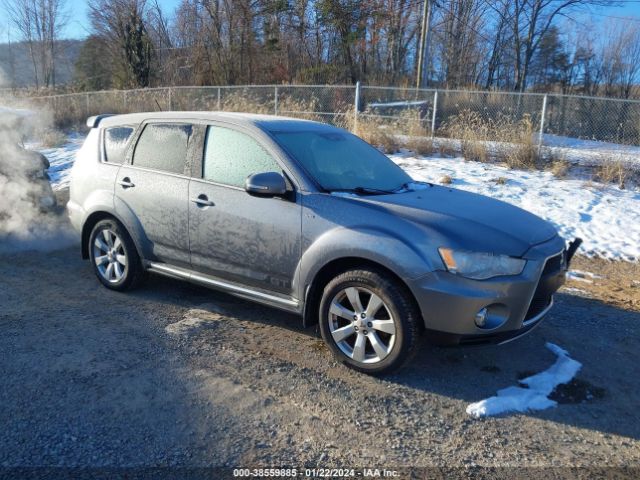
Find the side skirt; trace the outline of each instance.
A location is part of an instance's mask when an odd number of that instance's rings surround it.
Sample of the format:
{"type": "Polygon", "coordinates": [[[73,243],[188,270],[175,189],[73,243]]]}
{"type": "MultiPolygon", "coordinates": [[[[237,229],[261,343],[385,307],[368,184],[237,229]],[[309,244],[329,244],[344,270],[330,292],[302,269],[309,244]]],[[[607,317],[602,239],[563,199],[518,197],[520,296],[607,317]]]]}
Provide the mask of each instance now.
{"type": "Polygon", "coordinates": [[[148,271],[171,278],[184,280],[210,288],[228,293],[238,297],[284,310],[293,313],[301,314],[302,309],[299,301],[291,297],[282,297],[274,295],[268,293],[225,281],[219,278],[163,263],[151,262],[147,262],[146,266],[148,271]]]}

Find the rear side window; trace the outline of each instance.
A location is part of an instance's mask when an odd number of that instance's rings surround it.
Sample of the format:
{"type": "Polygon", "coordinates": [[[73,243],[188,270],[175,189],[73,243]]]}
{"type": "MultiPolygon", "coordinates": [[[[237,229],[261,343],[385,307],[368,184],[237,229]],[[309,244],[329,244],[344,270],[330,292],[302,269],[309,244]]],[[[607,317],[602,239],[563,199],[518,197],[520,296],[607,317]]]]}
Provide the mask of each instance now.
{"type": "Polygon", "coordinates": [[[134,128],[129,126],[119,126],[105,129],[104,138],[104,160],[109,163],[120,164],[124,163],[128,142],[134,132],[134,128]]]}
{"type": "Polygon", "coordinates": [[[282,170],[274,158],[261,147],[258,142],[246,134],[225,127],[210,126],[207,130],[205,149],[203,175],[204,179],[231,186],[243,187],[246,178],[251,174],[267,172],[278,172],[282,170]]]}
{"type": "Polygon", "coordinates": [[[166,124],[148,124],[140,136],[135,149],[133,160],[133,165],[178,174],[184,174],[188,144],[192,131],[192,126],[185,124],[166,124]]]}

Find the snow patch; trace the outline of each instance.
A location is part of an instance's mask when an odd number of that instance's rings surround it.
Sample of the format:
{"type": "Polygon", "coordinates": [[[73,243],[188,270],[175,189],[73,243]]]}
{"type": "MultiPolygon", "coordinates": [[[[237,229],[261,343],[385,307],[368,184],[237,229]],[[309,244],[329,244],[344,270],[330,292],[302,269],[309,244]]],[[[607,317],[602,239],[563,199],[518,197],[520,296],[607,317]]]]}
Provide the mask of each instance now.
{"type": "Polygon", "coordinates": [[[29,148],[36,149],[41,153],[46,156],[50,163],[50,167],[48,170],[53,191],[61,190],[69,187],[71,179],[71,170],[77,153],[82,146],[86,136],[75,133],[68,136],[67,141],[59,147],[51,148],[42,148],[35,144],[26,145],[29,148]]]}
{"type": "Polygon", "coordinates": [[[598,279],[602,278],[602,276],[594,274],[593,273],[579,270],[571,270],[567,272],[567,279],[572,280],[578,281],[586,283],[593,283],[593,279],[598,279]]]}
{"type": "Polygon", "coordinates": [[[469,415],[477,418],[496,415],[510,411],[523,412],[534,410],[541,410],[556,406],[558,403],[548,397],[558,385],[569,383],[581,368],[581,363],[569,357],[568,352],[555,344],[549,342],[544,345],[557,356],[556,362],[548,369],[542,372],[519,381],[524,387],[512,386],[499,390],[497,395],[467,406],[466,411],[469,415]]]}
{"type": "Polygon", "coordinates": [[[576,294],[580,296],[583,296],[590,297],[590,295],[588,291],[579,288],[571,287],[566,287],[566,286],[562,288],[563,293],[564,292],[576,294]]]}

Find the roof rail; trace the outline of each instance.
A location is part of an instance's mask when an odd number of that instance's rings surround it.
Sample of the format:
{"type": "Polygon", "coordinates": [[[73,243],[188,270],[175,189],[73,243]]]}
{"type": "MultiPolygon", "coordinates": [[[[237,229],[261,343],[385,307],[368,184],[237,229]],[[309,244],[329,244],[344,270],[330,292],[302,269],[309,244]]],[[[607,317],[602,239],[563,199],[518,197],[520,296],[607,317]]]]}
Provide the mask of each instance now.
{"type": "Polygon", "coordinates": [[[89,117],[87,120],[86,125],[90,128],[96,128],[99,124],[102,119],[109,117],[114,116],[114,114],[100,114],[102,115],[97,115],[89,117]]]}

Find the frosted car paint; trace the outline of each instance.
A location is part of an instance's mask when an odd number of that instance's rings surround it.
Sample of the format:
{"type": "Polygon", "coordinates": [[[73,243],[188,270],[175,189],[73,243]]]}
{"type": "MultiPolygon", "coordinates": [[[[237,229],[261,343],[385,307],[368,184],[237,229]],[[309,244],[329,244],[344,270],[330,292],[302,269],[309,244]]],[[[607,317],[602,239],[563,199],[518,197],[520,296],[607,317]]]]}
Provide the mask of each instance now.
{"type": "MultiPolygon", "coordinates": [[[[116,216],[130,232],[147,268],[157,272],[204,283],[250,299],[298,313],[304,313],[309,289],[324,265],[347,258],[368,260],[382,265],[401,279],[413,293],[427,329],[456,337],[487,335],[506,339],[530,328],[533,324],[525,316],[540,281],[547,258],[564,254],[565,244],[551,224],[523,210],[500,201],[446,187],[428,186],[419,190],[389,195],[361,196],[335,195],[322,191],[299,164],[274,140],[274,132],[313,130],[334,132],[340,129],[314,122],[258,115],[198,112],[162,112],[112,116],[99,120],[92,132],[114,125],[141,125],[130,144],[125,162],[111,186],[101,180],[94,185],[113,200],[96,203],[91,188],[73,189],[69,207],[72,223],[82,230],[90,214],[99,211],[116,216]],[[203,134],[207,125],[219,125],[239,130],[252,136],[277,160],[293,187],[287,198],[254,198],[238,187],[222,186],[201,179],[203,134]],[[130,165],[133,146],[146,122],[186,122],[194,126],[193,145],[186,162],[185,176],[155,172],[164,179],[151,180],[130,165]],[[447,272],[437,251],[440,246],[527,258],[526,267],[520,275],[474,281],[447,272]],[[474,325],[474,314],[485,305],[493,305],[506,320],[500,327],[488,332],[474,325]],[[148,194],[135,204],[119,191],[123,177],[151,184],[148,194]],[[196,221],[207,209],[213,213],[217,205],[224,206],[216,221],[196,221]],[[165,178],[174,176],[188,183],[188,194],[184,195],[184,186],[172,188],[165,178]],[[203,193],[213,204],[201,210],[190,203],[203,193]],[[162,209],[153,204],[161,195],[167,204],[162,209]],[[184,244],[190,240],[195,244],[191,252],[184,244]]],[[[94,171],[101,168],[93,148],[79,156],[72,183],[92,185],[94,171]]],[[[564,270],[548,281],[556,290],[564,279],[564,270]]],[[[547,310],[534,318],[536,324],[547,310]]]]}

